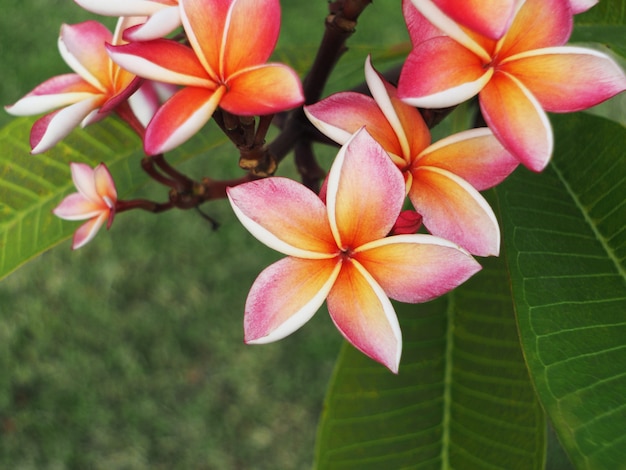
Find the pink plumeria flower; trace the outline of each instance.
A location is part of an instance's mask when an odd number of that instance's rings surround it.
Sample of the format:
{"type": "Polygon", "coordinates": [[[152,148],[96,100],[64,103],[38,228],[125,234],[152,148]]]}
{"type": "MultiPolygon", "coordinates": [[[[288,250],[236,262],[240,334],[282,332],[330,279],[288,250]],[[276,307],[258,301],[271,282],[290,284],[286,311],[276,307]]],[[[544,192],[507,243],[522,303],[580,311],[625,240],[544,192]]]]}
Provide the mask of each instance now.
{"type": "Polygon", "coordinates": [[[93,123],[105,117],[134,92],[139,82],[133,74],[121,69],[111,61],[105,48],[105,42],[122,43],[121,33],[125,27],[136,23],[137,18],[120,18],[114,35],[103,25],[95,21],[87,21],[79,24],[62,26],[58,44],[61,55],[65,61],[76,73],[66,74],[53,77],[38,86],[14,104],[5,108],[10,114],[21,116],[41,114],[60,108],[36,121],[31,130],[30,142],[33,154],[41,153],[49,149],[65,137],[78,125],[85,126],[93,123]]]}
{"type": "Polygon", "coordinates": [[[459,104],[478,94],[480,106],[486,122],[504,146],[531,170],[540,171],[547,165],[553,150],[553,134],[546,112],[574,112],[593,106],[621,92],[626,89],[626,75],[609,56],[588,48],[564,46],[572,32],[572,9],[568,0],[529,0],[517,3],[517,9],[510,27],[501,39],[495,40],[460,26],[437,8],[431,0],[404,1],[405,16],[414,47],[402,69],[397,94],[406,102],[414,106],[428,108],[443,108],[459,104]],[[441,31],[437,33],[425,24],[428,20],[441,31]]]}
{"type": "Polygon", "coordinates": [[[453,289],[479,270],[480,266],[469,254],[449,241],[426,234],[386,236],[398,218],[405,196],[404,178],[379,144],[361,129],[341,148],[328,175],[326,204],[312,191],[291,179],[275,177],[243,184],[226,190],[236,216],[252,234],[266,245],[288,256],[265,269],[255,281],[246,301],[244,323],[245,343],[268,343],[289,335],[309,320],[326,300],[332,320],[344,337],[358,349],[394,372],[398,371],[402,345],[401,332],[395,312],[389,298],[412,303],[428,301],[453,289]]]}
{"type": "Polygon", "coordinates": [[[481,256],[498,255],[500,242],[500,232],[497,220],[490,206],[478,191],[489,188],[499,183],[515,169],[518,164],[517,160],[501,145],[488,128],[475,129],[455,134],[430,146],[430,133],[420,113],[413,107],[399,100],[396,89],[375,71],[368,56],[365,66],[366,80],[373,97],[351,92],[337,93],[313,105],[305,107],[305,112],[313,124],[323,133],[340,144],[344,144],[356,130],[363,126],[382,146],[404,174],[408,196],[417,212],[422,215],[424,224],[431,234],[453,241],[472,253],[481,256]]]}
{"type": "Polygon", "coordinates": [[[182,22],[192,48],[164,39],[134,43],[109,49],[113,59],[124,68],[148,79],[185,86],[162,106],[147,127],[144,142],[145,153],[154,155],[171,150],[189,139],[208,121],[218,106],[233,114],[250,116],[270,114],[298,106],[304,101],[301,83],[296,73],[290,68],[281,64],[265,63],[272,52],[278,38],[280,22],[280,6],[278,0],[180,0],[182,22]]]}
{"type": "Polygon", "coordinates": [[[101,163],[93,169],[89,165],[81,163],[71,163],[70,165],[73,183],[79,192],[66,196],[63,200],[52,212],[57,216],[66,220],[88,220],[76,230],[73,237],[72,249],[78,249],[93,239],[103,224],[107,221],[107,229],[112,225],[117,201],[117,193],[114,182],[105,164],[101,163]]]}
{"type": "Polygon", "coordinates": [[[132,41],[142,41],[161,38],[167,36],[181,26],[181,20],[178,0],[75,0],[75,2],[88,11],[106,16],[120,17],[137,16],[148,18],[142,25],[134,27],[127,33],[126,38],[132,41]]]}

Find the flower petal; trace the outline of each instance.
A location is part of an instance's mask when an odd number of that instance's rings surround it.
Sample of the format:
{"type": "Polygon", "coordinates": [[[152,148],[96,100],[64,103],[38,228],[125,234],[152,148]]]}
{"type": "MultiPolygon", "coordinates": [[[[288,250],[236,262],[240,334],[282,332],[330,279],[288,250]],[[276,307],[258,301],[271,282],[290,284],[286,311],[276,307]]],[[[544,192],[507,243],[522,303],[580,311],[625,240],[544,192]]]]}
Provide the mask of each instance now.
{"type": "Polygon", "coordinates": [[[474,53],[447,37],[436,37],[418,45],[412,50],[403,66],[398,83],[398,95],[404,102],[418,107],[433,108],[443,108],[456,105],[473,97],[482,89],[492,76],[493,72],[492,67],[484,68],[484,61],[474,53]]]}
{"type": "Polygon", "coordinates": [[[107,49],[113,61],[128,71],[144,78],[162,82],[182,85],[212,88],[216,87],[215,83],[211,81],[205,70],[192,49],[174,41],[165,39],[159,39],[151,41],[140,42],[117,46],[107,45],[107,49]]]}
{"type": "Polygon", "coordinates": [[[466,252],[451,242],[431,235],[415,234],[393,236],[378,240],[360,248],[354,256],[381,286],[389,297],[399,301],[411,303],[426,302],[444,294],[461,284],[481,269],[481,265],[466,252]]]}
{"type": "Polygon", "coordinates": [[[266,115],[294,108],[304,103],[304,96],[300,79],[292,69],[282,64],[266,64],[246,69],[228,79],[227,84],[229,89],[220,106],[233,114],[240,115],[266,115]]]}
{"type": "Polygon", "coordinates": [[[618,64],[605,54],[586,48],[562,46],[562,47],[546,48],[514,56],[501,65],[501,69],[514,76],[534,95],[545,110],[551,112],[572,112],[586,109],[610,98],[626,89],[626,76],[618,64]]]}
{"type": "Polygon", "coordinates": [[[552,129],[548,118],[535,97],[515,77],[503,72],[498,72],[481,92],[479,96],[480,105],[483,116],[489,127],[504,146],[527,167],[534,171],[541,171],[548,163],[553,151],[553,138],[552,129]]]}
{"type": "Polygon", "coordinates": [[[432,234],[449,240],[459,245],[471,253],[481,256],[498,256],[500,244],[500,232],[497,220],[490,206],[475,188],[463,179],[448,171],[434,167],[419,167],[413,172],[413,184],[409,192],[409,198],[418,213],[423,216],[423,223],[432,234]]]}
{"type": "Polygon", "coordinates": [[[100,105],[103,100],[103,96],[96,96],[90,99],[83,100],[42,117],[34,123],[31,129],[30,142],[33,154],[41,153],[51,148],[70,133],[76,127],[77,127],[86,116],[100,105]]]}
{"type": "Polygon", "coordinates": [[[62,219],[67,220],[82,220],[95,217],[102,213],[102,207],[79,193],[72,193],[65,197],[58,206],[53,209],[53,214],[62,219]]]}
{"type": "Polygon", "coordinates": [[[71,162],[70,165],[72,180],[79,193],[89,200],[96,204],[101,204],[102,200],[97,190],[95,182],[95,169],[84,163],[71,162]]]}
{"type": "Polygon", "coordinates": [[[339,250],[334,241],[329,225],[325,206],[319,197],[306,187],[288,178],[274,177],[242,184],[227,189],[227,195],[235,213],[243,225],[258,239],[271,248],[284,254],[301,258],[318,259],[337,256],[339,250]]]}
{"type": "Polygon", "coordinates": [[[223,77],[228,78],[237,71],[266,62],[272,53],[278,39],[280,27],[281,15],[279,0],[232,0],[231,7],[225,26],[225,37],[222,45],[221,72],[223,77]]]}
{"type": "Polygon", "coordinates": [[[123,16],[149,16],[166,7],[165,1],[128,0],[73,0],[79,5],[90,12],[106,16],[120,17],[123,16]]]}
{"type": "Polygon", "coordinates": [[[95,167],[93,174],[94,187],[99,197],[104,200],[107,200],[114,203],[117,199],[117,193],[114,181],[106,165],[102,163],[95,167]]]}
{"type": "Polygon", "coordinates": [[[393,129],[372,97],[357,92],[341,92],[332,95],[312,105],[305,106],[304,111],[311,122],[325,135],[341,145],[345,144],[359,128],[365,127],[368,133],[390,153],[401,156],[402,149],[393,129]]]}
{"type": "Polygon", "coordinates": [[[479,33],[492,39],[498,39],[503,36],[512,21],[515,10],[516,0],[433,0],[433,3],[444,13],[455,21],[479,33]]]}
{"type": "Polygon", "coordinates": [[[72,247],[73,250],[79,249],[93,239],[97,233],[109,216],[108,212],[102,212],[100,215],[89,220],[78,228],[74,233],[72,247]]]}
{"type": "Polygon", "coordinates": [[[561,0],[525,0],[521,5],[509,29],[498,45],[498,54],[502,58],[526,51],[553,46],[560,46],[567,42],[571,34],[573,26],[573,20],[571,10],[567,1],[561,0]]]}
{"type": "MultiPolygon", "coordinates": [[[[412,0],[415,7],[434,25],[449,36],[452,39],[487,62],[490,60],[490,54],[483,46],[479,38],[475,38],[470,32],[464,29],[452,19],[442,12],[432,0],[412,0]]],[[[486,10],[488,15],[492,14],[492,11],[486,10]]],[[[484,8],[484,4],[479,8],[484,8]]],[[[464,5],[463,10],[467,9],[464,5]]],[[[484,0],[480,2],[484,3],[484,0]]]]}
{"type": "Polygon", "coordinates": [[[59,50],[66,63],[78,74],[93,86],[105,93],[111,81],[110,68],[110,60],[105,49],[105,44],[112,42],[112,34],[105,26],[96,21],[92,20],[73,25],[62,25],[58,43],[59,50]]]}
{"type": "MultiPolygon", "coordinates": [[[[370,56],[368,56],[365,65],[365,71],[366,81],[374,99],[394,131],[402,153],[396,154],[402,156],[406,163],[410,162],[412,155],[418,153],[430,143],[430,133],[418,110],[399,100],[397,96],[397,90],[381,76],[372,66],[370,56]]],[[[388,152],[392,152],[376,138],[375,134],[371,133],[372,137],[379,141],[388,152]]]]}
{"type": "Polygon", "coordinates": [[[518,166],[519,162],[510,152],[505,149],[488,128],[478,128],[457,133],[440,140],[426,148],[418,157],[412,166],[432,166],[447,170],[457,175],[468,182],[478,190],[488,189],[500,183],[518,166]]]}
{"type": "Polygon", "coordinates": [[[4,108],[7,112],[13,115],[20,116],[34,115],[46,112],[90,98],[95,94],[101,94],[100,90],[95,88],[76,74],[65,74],[50,78],[35,88],[14,104],[4,108]]]}
{"type": "Polygon", "coordinates": [[[144,150],[149,155],[154,155],[170,151],[188,140],[208,122],[225,92],[225,87],[220,87],[216,90],[210,90],[206,88],[187,87],[180,90],[161,106],[147,127],[144,139],[144,150]]]}
{"type": "Polygon", "coordinates": [[[145,23],[138,27],[132,28],[125,37],[132,41],[145,41],[155,39],[163,38],[168,35],[181,26],[180,9],[178,5],[162,9],[151,15],[145,23]]]}
{"type": "Polygon", "coordinates": [[[569,0],[572,10],[573,14],[578,14],[586,11],[597,4],[600,0],[569,0]]]}
{"type": "Polygon", "coordinates": [[[375,239],[384,237],[394,225],[401,210],[405,197],[405,184],[403,175],[380,145],[369,135],[365,129],[361,129],[341,148],[328,174],[326,197],[329,221],[338,246],[343,249],[354,249],[363,244],[375,239]]]}
{"type": "Polygon", "coordinates": [[[333,285],[342,265],[337,259],[313,260],[287,257],[269,266],[256,279],[247,297],[244,318],[244,341],[249,344],[262,344],[279,340],[292,333],[309,320],[322,305],[333,285]]]}
{"type": "Polygon", "coordinates": [[[337,279],[328,296],[327,302],[330,315],[334,323],[345,338],[354,346],[366,355],[388,367],[394,373],[398,372],[402,346],[402,337],[396,314],[392,305],[382,288],[378,285],[372,276],[356,260],[349,260],[344,263],[337,279]]]}
{"type": "Polygon", "coordinates": [[[411,0],[402,0],[403,15],[405,20],[412,44],[415,46],[431,38],[444,35],[444,33],[423,16],[415,6],[411,0]]]}

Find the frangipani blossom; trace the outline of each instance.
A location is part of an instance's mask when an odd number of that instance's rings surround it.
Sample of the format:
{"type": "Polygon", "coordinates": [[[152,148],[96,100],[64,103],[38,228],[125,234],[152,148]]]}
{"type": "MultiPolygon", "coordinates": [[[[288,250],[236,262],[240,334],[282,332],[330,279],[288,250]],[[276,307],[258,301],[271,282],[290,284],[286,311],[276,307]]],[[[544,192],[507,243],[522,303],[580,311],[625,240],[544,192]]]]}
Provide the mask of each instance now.
{"type": "Polygon", "coordinates": [[[134,75],[122,69],[112,62],[105,48],[105,43],[120,44],[122,31],[130,25],[136,24],[138,18],[120,18],[114,35],[103,25],[95,21],[88,21],[74,25],[62,25],[58,44],[61,55],[65,61],[76,73],[56,76],[42,83],[14,104],[5,108],[10,114],[21,116],[33,115],[48,112],[58,108],[63,108],[44,116],[35,122],[31,131],[30,142],[33,154],[48,150],[65,137],[78,125],[86,126],[105,117],[134,92],[140,81],[134,75]]]}
{"type": "Polygon", "coordinates": [[[197,132],[210,118],[218,106],[233,114],[251,116],[269,114],[298,106],[304,101],[300,80],[292,69],[282,64],[265,64],[277,41],[280,23],[280,6],[278,0],[180,0],[181,17],[191,48],[170,40],[163,39],[134,43],[109,49],[112,58],[123,67],[143,77],[167,83],[185,86],[162,106],[147,127],[144,143],[146,154],[158,154],[171,150],[184,142],[197,132]]]}
{"type": "Polygon", "coordinates": [[[78,5],[91,12],[106,16],[118,17],[135,16],[147,17],[146,23],[135,27],[126,35],[127,39],[134,41],[142,41],[161,38],[166,36],[181,26],[181,20],[178,0],[74,0],[78,5]]]}
{"type": "Polygon", "coordinates": [[[504,148],[487,128],[476,129],[456,134],[430,145],[430,133],[420,114],[417,110],[398,99],[396,89],[382,78],[373,68],[368,57],[365,66],[366,80],[373,97],[351,92],[338,93],[304,109],[313,124],[323,133],[340,144],[345,143],[356,130],[363,126],[383,147],[404,174],[408,196],[417,212],[422,215],[424,224],[432,234],[453,241],[472,253],[480,256],[497,255],[499,251],[500,237],[499,227],[493,211],[478,191],[489,188],[499,183],[514,170],[518,163],[504,148]]]}
{"type": "Polygon", "coordinates": [[[291,179],[275,177],[255,181],[227,189],[228,196],[237,217],[253,235],[268,246],[288,256],[265,269],[255,281],[246,301],[244,323],[245,343],[267,343],[286,337],[307,322],[326,300],[332,320],[346,339],[365,354],[397,372],[401,355],[402,341],[398,320],[389,298],[412,303],[423,302],[441,295],[459,285],[480,269],[480,265],[466,252],[450,242],[434,236],[421,234],[386,236],[396,221],[405,198],[404,177],[377,142],[361,129],[340,150],[330,170],[327,181],[326,204],[312,191],[291,179]]]}
{"type": "MultiPolygon", "coordinates": [[[[529,0],[519,2],[514,19],[506,33],[501,39],[495,40],[459,25],[437,8],[432,0],[413,0],[414,8],[409,1],[405,0],[404,11],[414,47],[403,67],[398,86],[398,96],[413,106],[428,108],[443,108],[456,105],[478,94],[482,113],[488,125],[505,147],[530,169],[540,172],[547,164],[553,151],[553,134],[546,112],[570,112],[582,110],[602,102],[626,89],[626,75],[609,56],[588,48],[564,46],[572,32],[572,9],[568,0],[529,0]],[[436,34],[425,23],[426,19],[442,31],[436,34]]],[[[586,7],[574,1],[578,9],[586,7]]]]}
{"type": "Polygon", "coordinates": [[[73,183],[79,192],[66,196],[63,200],[52,212],[57,216],[66,220],[88,220],[75,231],[73,238],[72,249],[78,249],[93,239],[100,228],[106,221],[108,229],[113,221],[117,199],[117,193],[114,182],[105,164],[101,163],[93,169],[89,165],[81,163],[71,163],[70,165],[73,183]]]}

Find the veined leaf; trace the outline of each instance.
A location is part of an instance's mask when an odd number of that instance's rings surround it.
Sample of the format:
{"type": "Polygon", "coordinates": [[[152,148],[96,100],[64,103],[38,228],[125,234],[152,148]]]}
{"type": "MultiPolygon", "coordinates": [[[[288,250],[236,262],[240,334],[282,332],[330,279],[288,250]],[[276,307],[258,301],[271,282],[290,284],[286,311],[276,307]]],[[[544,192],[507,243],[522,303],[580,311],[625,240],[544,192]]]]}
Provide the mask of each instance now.
{"type": "Polygon", "coordinates": [[[392,469],[405,468],[426,469],[459,468],[522,470],[543,468],[545,443],[545,421],[531,385],[521,352],[504,261],[498,258],[483,259],[484,270],[447,296],[425,304],[397,306],[404,339],[403,358],[397,377],[347,344],[343,347],[325,402],[325,408],[318,431],[316,469],[392,469]]]}
{"type": "Polygon", "coordinates": [[[525,356],[539,396],[567,452],[578,467],[588,469],[623,469],[626,452],[626,305],[626,223],[626,128],[601,118],[580,113],[554,117],[556,149],[552,162],[542,174],[535,174],[522,170],[517,172],[497,189],[503,218],[504,246],[511,273],[514,299],[525,356]]]}

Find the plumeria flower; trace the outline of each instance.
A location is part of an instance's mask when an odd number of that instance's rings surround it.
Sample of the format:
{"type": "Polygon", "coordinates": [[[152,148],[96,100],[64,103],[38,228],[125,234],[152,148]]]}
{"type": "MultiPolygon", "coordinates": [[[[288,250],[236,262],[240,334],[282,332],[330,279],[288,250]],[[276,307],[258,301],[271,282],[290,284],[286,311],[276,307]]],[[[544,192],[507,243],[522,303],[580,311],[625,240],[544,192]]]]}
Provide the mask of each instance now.
{"type": "Polygon", "coordinates": [[[136,16],[147,17],[146,21],[142,25],[134,27],[127,33],[126,38],[132,41],[141,41],[161,38],[167,36],[181,26],[181,21],[178,0],[74,0],[77,4],[87,10],[100,15],[118,17],[136,16]]]}
{"type": "Polygon", "coordinates": [[[500,239],[499,227],[493,211],[478,191],[489,188],[499,183],[515,169],[519,162],[504,148],[487,128],[475,129],[456,134],[430,145],[430,133],[420,113],[413,107],[399,100],[397,96],[397,90],[374,70],[368,57],[365,66],[366,80],[373,97],[351,92],[337,93],[313,105],[305,107],[305,112],[313,124],[323,133],[340,144],[347,142],[352,134],[362,126],[381,144],[404,175],[408,196],[417,212],[422,215],[424,225],[433,234],[455,242],[472,253],[480,256],[497,255],[499,251],[500,239]]]}
{"type": "Polygon", "coordinates": [[[253,235],[268,246],[288,256],[265,269],[255,281],[246,301],[244,323],[245,343],[268,343],[289,335],[308,321],[326,300],[330,316],[342,335],[358,349],[394,372],[398,371],[402,345],[401,333],[396,315],[389,298],[412,303],[428,301],[456,287],[479,270],[480,266],[469,254],[449,241],[426,234],[386,236],[398,218],[405,196],[404,178],[379,144],[364,130],[359,130],[340,150],[329,172],[325,203],[312,191],[291,179],[274,177],[243,184],[226,190],[236,216],[253,235]]]}
{"type": "Polygon", "coordinates": [[[231,114],[251,116],[270,114],[298,106],[304,101],[300,80],[293,70],[282,64],[265,64],[273,50],[278,38],[280,22],[280,6],[278,0],[180,0],[181,17],[191,48],[167,39],[134,43],[109,49],[113,59],[123,67],[146,78],[167,83],[177,84],[185,86],[162,106],[147,127],[144,142],[145,153],[158,154],[171,150],[184,142],[197,132],[210,118],[218,105],[231,114]]]}
{"type": "Polygon", "coordinates": [[[178,89],[175,85],[156,82],[149,80],[144,80],[139,88],[133,95],[129,97],[128,102],[134,114],[145,129],[148,124],[161,105],[175,93],[178,89]]]}
{"type": "Polygon", "coordinates": [[[72,249],[78,249],[93,239],[106,220],[108,229],[113,222],[117,200],[117,191],[113,180],[104,162],[92,169],[89,165],[81,163],[71,163],[70,165],[73,183],[79,192],[66,196],[63,200],[52,212],[57,216],[66,220],[88,220],[76,230],[73,237],[72,249]]]}
{"type": "MultiPolygon", "coordinates": [[[[443,108],[456,105],[478,94],[481,111],[487,123],[497,137],[525,166],[539,172],[547,165],[553,151],[553,134],[546,112],[573,112],[593,106],[617,94],[626,89],[626,75],[609,56],[588,48],[564,46],[572,31],[572,9],[568,0],[529,0],[517,3],[517,9],[511,25],[501,39],[495,40],[461,26],[445,14],[430,0],[404,0],[404,11],[414,47],[403,67],[399,80],[398,95],[406,102],[414,106],[429,108],[443,108]],[[428,20],[441,31],[436,33],[424,23],[428,20]]],[[[572,2],[579,9],[588,7],[588,2],[572,2]]]]}
{"type": "Polygon", "coordinates": [[[21,116],[41,114],[59,108],[63,108],[44,116],[35,122],[31,131],[30,142],[34,155],[48,150],[65,137],[78,125],[86,126],[100,120],[106,116],[131,95],[139,84],[139,80],[133,74],[121,69],[111,61],[105,48],[107,42],[118,44],[122,42],[121,35],[124,28],[137,22],[138,18],[123,18],[119,20],[114,36],[104,25],[93,20],[73,25],[62,25],[58,45],[61,55],[67,64],[76,72],[53,77],[38,86],[14,104],[5,108],[10,114],[21,116]]]}

